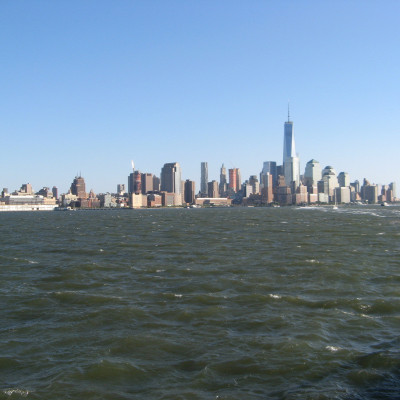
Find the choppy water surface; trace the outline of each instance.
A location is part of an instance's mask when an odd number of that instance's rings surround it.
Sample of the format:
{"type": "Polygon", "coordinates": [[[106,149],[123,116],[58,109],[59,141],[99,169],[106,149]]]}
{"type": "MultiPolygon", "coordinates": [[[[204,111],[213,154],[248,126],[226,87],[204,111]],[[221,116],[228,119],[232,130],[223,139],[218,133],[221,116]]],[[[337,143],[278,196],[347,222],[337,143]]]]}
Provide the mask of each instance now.
{"type": "Polygon", "coordinates": [[[183,209],[13,213],[1,213],[0,280],[0,399],[366,399],[400,399],[400,271],[400,207],[355,207],[336,210],[326,207],[314,208],[183,209]]]}

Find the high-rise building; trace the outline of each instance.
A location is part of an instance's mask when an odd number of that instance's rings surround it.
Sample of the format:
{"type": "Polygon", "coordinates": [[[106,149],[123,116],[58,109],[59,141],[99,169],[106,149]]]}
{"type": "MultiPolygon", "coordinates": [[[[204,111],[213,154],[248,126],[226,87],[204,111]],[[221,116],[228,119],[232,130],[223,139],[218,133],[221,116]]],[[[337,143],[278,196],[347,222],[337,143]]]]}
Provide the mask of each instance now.
{"type": "Polygon", "coordinates": [[[364,200],[368,201],[369,204],[373,204],[377,203],[378,199],[378,186],[376,185],[368,185],[364,186],[364,200]]]}
{"type": "Polygon", "coordinates": [[[391,195],[392,193],[393,198],[396,198],[396,184],[397,183],[393,182],[389,184],[389,187],[392,192],[391,195]]]}
{"type": "Polygon", "coordinates": [[[293,185],[296,189],[299,186],[300,182],[300,167],[299,158],[297,157],[291,157],[287,158],[284,164],[284,172],[285,180],[286,184],[293,188],[293,185]]]}
{"type": "Polygon", "coordinates": [[[58,188],[55,186],[53,186],[52,191],[53,197],[58,200],[58,188]]]}
{"type": "Polygon", "coordinates": [[[305,186],[309,187],[316,186],[319,180],[320,181],[322,177],[321,167],[319,162],[314,159],[311,159],[306,165],[304,176],[304,182],[305,186]]]}
{"type": "Polygon", "coordinates": [[[128,193],[131,194],[140,194],[142,189],[142,177],[140,171],[134,169],[134,163],[132,160],[132,168],[133,172],[128,176],[128,193]]]}
{"type": "Polygon", "coordinates": [[[161,171],[161,191],[172,193],[180,194],[182,193],[181,186],[181,168],[178,162],[173,163],[165,163],[161,171]]]}
{"type": "Polygon", "coordinates": [[[322,179],[326,184],[326,186],[324,186],[324,193],[328,195],[329,197],[329,201],[334,201],[334,192],[335,188],[339,187],[339,185],[337,177],[336,172],[333,167],[330,166],[326,166],[322,172],[322,179]]]}
{"type": "Polygon", "coordinates": [[[229,169],[229,188],[235,192],[237,192],[237,184],[236,169],[229,169]]]}
{"type": "Polygon", "coordinates": [[[224,197],[226,192],[227,186],[227,175],[225,167],[223,163],[220,172],[220,180],[219,189],[219,193],[221,197],[224,197]]]}
{"type": "Polygon", "coordinates": [[[131,162],[132,167],[132,171],[128,177],[128,193],[130,194],[135,193],[135,176],[134,178],[135,169],[133,159],[131,162]]]}
{"type": "Polygon", "coordinates": [[[241,177],[241,172],[239,168],[236,168],[236,183],[237,191],[240,191],[241,189],[242,182],[241,177]]]}
{"type": "Polygon", "coordinates": [[[293,181],[296,188],[300,183],[300,162],[295,150],[295,143],[293,123],[290,119],[289,111],[288,114],[288,121],[284,123],[284,135],[283,158],[283,166],[286,185],[291,186],[293,181]]]}
{"type": "Polygon", "coordinates": [[[125,184],[117,184],[117,194],[119,195],[123,195],[125,192],[125,184]]]}
{"type": "Polygon", "coordinates": [[[195,182],[188,179],[185,181],[184,188],[184,193],[185,198],[184,199],[185,203],[192,204],[195,202],[195,182]]]}
{"type": "Polygon", "coordinates": [[[153,191],[160,191],[160,178],[154,175],[153,178],[153,191]]]}
{"type": "Polygon", "coordinates": [[[340,172],[338,176],[338,182],[340,187],[349,187],[350,185],[350,181],[349,174],[346,172],[340,172]]]}
{"type": "Polygon", "coordinates": [[[141,194],[142,190],[142,173],[141,175],[140,171],[136,171],[132,174],[134,174],[134,193],[137,194],[141,194]]]}
{"type": "Polygon", "coordinates": [[[278,173],[277,172],[277,165],[275,161],[264,161],[262,170],[260,174],[260,182],[263,186],[264,184],[264,176],[268,173],[272,175],[272,177],[273,185],[276,186],[278,173]]]}
{"type": "Polygon", "coordinates": [[[217,198],[219,197],[218,186],[218,182],[214,180],[210,182],[208,182],[208,197],[213,198],[217,198]]]}
{"type": "Polygon", "coordinates": [[[201,184],[200,191],[202,195],[207,195],[208,171],[208,163],[206,162],[201,162],[201,184]]]}
{"type": "Polygon", "coordinates": [[[153,191],[153,174],[149,173],[142,173],[141,176],[141,180],[142,188],[141,186],[142,192],[142,194],[146,194],[153,191]]]}
{"type": "Polygon", "coordinates": [[[20,189],[20,194],[33,195],[33,189],[31,184],[29,183],[25,184],[22,184],[21,188],[20,189]]]}
{"type": "Polygon", "coordinates": [[[81,176],[76,176],[72,184],[70,189],[71,193],[81,199],[83,199],[87,198],[87,195],[85,187],[85,182],[83,177],[81,176]]]}
{"type": "Polygon", "coordinates": [[[261,191],[261,202],[264,204],[269,204],[273,202],[273,177],[271,173],[267,172],[261,176],[263,176],[263,187],[261,191]]]}
{"type": "Polygon", "coordinates": [[[249,178],[249,183],[252,187],[252,193],[255,194],[259,194],[260,192],[260,183],[256,175],[251,175],[249,178]]]}
{"type": "Polygon", "coordinates": [[[360,182],[357,180],[355,181],[349,185],[354,188],[355,193],[359,193],[360,191],[360,182]]]}
{"type": "Polygon", "coordinates": [[[234,169],[229,169],[229,188],[235,192],[236,194],[241,188],[241,178],[240,169],[238,168],[232,168],[234,169]]]}

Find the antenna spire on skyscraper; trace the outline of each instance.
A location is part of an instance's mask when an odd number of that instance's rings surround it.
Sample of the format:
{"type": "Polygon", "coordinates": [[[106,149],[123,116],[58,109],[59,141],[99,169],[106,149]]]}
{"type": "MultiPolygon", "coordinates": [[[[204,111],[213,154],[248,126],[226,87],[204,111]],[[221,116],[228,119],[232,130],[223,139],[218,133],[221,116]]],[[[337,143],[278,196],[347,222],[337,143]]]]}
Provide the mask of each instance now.
{"type": "Polygon", "coordinates": [[[289,104],[290,106],[289,101],[288,99],[288,101],[288,122],[290,122],[290,111],[289,104]]]}

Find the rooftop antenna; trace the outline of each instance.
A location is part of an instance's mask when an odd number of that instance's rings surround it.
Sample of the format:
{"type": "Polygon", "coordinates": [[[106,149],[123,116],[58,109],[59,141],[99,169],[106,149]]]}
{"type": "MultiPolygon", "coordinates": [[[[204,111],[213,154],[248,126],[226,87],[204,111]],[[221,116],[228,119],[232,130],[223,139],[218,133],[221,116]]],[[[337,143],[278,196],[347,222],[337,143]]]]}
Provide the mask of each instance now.
{"type": "Polygon", "coordinates": [[[290,114],[289,103],[289,99],[288,101],[288,122],[290,122],[290,114]]]}
{"type": "Polygon", "coordinates": [[[133,159],[132,161],[131,159],[131,164],[133,171],[135,170],[134,163],[133,159]]]}

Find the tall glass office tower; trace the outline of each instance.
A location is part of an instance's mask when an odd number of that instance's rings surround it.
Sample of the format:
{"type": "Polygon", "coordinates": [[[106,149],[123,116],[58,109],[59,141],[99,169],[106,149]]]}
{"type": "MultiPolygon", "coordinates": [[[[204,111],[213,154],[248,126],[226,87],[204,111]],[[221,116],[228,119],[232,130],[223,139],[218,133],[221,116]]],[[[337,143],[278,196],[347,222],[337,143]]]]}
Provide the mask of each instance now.
{"type": "Polygon", "coordinates": [[[165,191],[171,193],[182,194],[181,185],[181,168],[178,162],[173,163],[165,163],[161,171],[161,191],[165,191]]]}
{"type": "Polygon", "coordinates": [[[283,164],[285,180],[286,185],[291,186],[292,182],[295,182],[295,187],[299,186],[300,182],[300,162],[295,150],[295,144],[293,123],[290,119],[288,112],[288,121],[284,125],[284,135],[283,158],[283,164]]]}
{"type": "Polygon", "coordinates": [[[208,163],[206,162],[201,162],[201,185],[200,189],[201,193],[205,195],[206,194],[208,193],[208,186],[207,188],[208,182],[208,163]]]}
{"type": "Polygon", "coordinates": [[[283,163],[287,159],[291,157],[296,157],[294,135],[293,122],[288,120],[288,121],[284,123],[284,138],[283,159],[283,163]]]}
{"type": "Polygon", "coordinates": [[[266,178],[268,172],[271,176],[272,174],[273,185],[275,186],[277,182],[277,166],[275,161],[267,161],[263,162],[263,168],[260,174],[260,183],[266,186],[265,182],[264,181],[266,178]]]}

